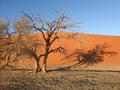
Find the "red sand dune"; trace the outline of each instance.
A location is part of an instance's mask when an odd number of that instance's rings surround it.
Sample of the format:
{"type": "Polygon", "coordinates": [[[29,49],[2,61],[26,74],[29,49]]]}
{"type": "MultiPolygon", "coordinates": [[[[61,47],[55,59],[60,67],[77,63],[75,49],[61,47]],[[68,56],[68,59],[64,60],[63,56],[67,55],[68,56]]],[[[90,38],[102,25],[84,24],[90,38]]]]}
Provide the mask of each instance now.
{"type": "MultiPolygon", "coordinates": [[[[110,52],[111,51],[117,52],[117,55],[112,57],[105,57],[103,62],[101,62],[95,65],[94,65],[83,69],[95,69],[110,70],[120,70],[120,36],[111,36],[99,35],[89,34],[85,34],[85,38],[87,39],[82,40],[82,44],[78,45],[74,43],[74,40],[63,40],[63,41],[67,47],[68,48],[72,51],[71,52],[76,49],[78,48],[82,48],[84,50],[89,50],[93,48],[93,46],[94,48],[96,44],[101,44],[105,43],[111,47],[108,48],[110,52]]],[[[67,62],[69,63],[65,63],[62,61],[60,60],[63,59],[63,55],[59,54],[60,53],[56,53],[54,54],[49,55],[48,60],[48,67],[54,68],[55,67],[62,67],[66,65],[70,65],[72,63],[67,62]]],[[[27,66],[34,67],[34,63],[36,62],[32,61],[28,63],[29,64],[25,66],[27,66]]],[[[22,65],[26,63],[24,62],[23,62],[22,65]]],[[[57,45],[53,45],[53,47],[55,46],[57,45]]],[[[67,34],[66,32],[65,36],[67,34]]],[[[76,38],[79,39],[79,37],[76,38]]],[[[80,69],[82,68],[77,68],[80,69]]]]}
{"type": "Polygon", "coordinates": [[[91,67],[91,69],[102,69],[109,70],[107,69],[114,70],[120,70],[120,36],[112,36],[98,35],[86,35],[87,39],[85,46],[89,48],[93,47],[96,43],[97,44],[105,43],[111,47],[108,48],[110,52],[111,51],[117,52],[117,55],[116,55],[112,57],[105,57],[103,62],[99,63],[96,65],[91,67]]]}
{"type": "MultiPolygon", "coordinates": [[[[117,55],[110,57],[106,56],[104,59],[104,61],[90,67],[86,68],[87,69],[97,69],[112,70],[120,70],[120,36],[110,36],[100,35],[86,34],[85,37],[86,39],[83,40],[81,45],[79,46],[82,48],[86,50],[89,50],[93,48],[93,46],[94,48],[96,44],[101,44],[105,43],[111,47],[108,48],[108,52],[109,51],[117,52],[117,55]]],[[[57,54],[52,54],[54,55],[50,55],[48,60],[48,64],[49,66],[53,65],[57,65],[57,66],[61,65],[62,67],[62,63],[61,60],[63,57],[61,55],[57,54]]],[[[79,48],[75,45],[74,46],[74,42],[72,40],[70,41],[64,41],[68,43],[65,43],[69,49],[79,48]]]]}

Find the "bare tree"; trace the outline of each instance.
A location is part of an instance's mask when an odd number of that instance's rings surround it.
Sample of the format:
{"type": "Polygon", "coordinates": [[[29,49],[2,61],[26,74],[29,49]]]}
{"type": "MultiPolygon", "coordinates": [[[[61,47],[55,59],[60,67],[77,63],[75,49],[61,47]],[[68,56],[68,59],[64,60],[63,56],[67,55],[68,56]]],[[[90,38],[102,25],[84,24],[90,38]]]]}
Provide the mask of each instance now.
{"type": "Polygon", "coordinates": [[[70,18],[64,15],[64,13],[60,14],[60,16],[56,19],[51,22],[52,21],[47,21],[40,17],[39,18],[35,18],[31,16],[24,12],[23,11],[24,16],[28,18],[31,23],[31,26],[35,31],[40,32],[42,37],[39,39],[41,39],[43,43],[43,47],[41,48],[45,48],[44,49],[42,53],[41,52],[38,59],[43,56],[43,62],[42,71],[45,72],[46,72],[47,63],[48,57],[51,53],[55,53],[60,52],[63,54],[66,54],[67,50],[64,46],[63,44],[59,45],[58,46],[53,48],[54,47],[50,47],[55,43],[56,43],[57,40],[61,40],[63,38],[68,39],[73,38],[73,40],[75,35],[76,37],[76,33],[74,32],[75,33],[71,33],[67,35],[64,34],[63,36],[62,33],[66,32],[64,31],[74,30],[72,29],[76,26],[74,24],[70,22],[70,18]]]}
{"type": "Polygon", "coordinates": [[[15,21],[14,26],[14,30],[15,30],[17,34],[17,38],[19,38],[19,40],[17,42],[18,58],[20,59],[21,57],[24,58],[22,57],[26,58],[30,58],[28,59],[34,58],[35,62],[36,60],[35,68],[36,72],[42,71],[41,70],[39,62],[41,57],[41,52],[40,54],[41,50],[42,43],[41,41],[38,37],[38,35],[34,34],[33,33],[33,28],[30,22],[27,17],[22,16],[20,19],[15,21]]]}
{"type": "Polygon", "coordinates": [[[13,37],[15,33],[13,32],[15,31],[10,31],[10,26],[9,28],[10,24],[9,20],[0,20],[0,62],[4,61],[5,62],[6,60],[6,65],[9,66],[8,64],[9,64],[12,57],[12,60],[15,59],[16,56],[15,51],[15,47],[14,49],[15,44],[15,40],[12,40],[15,38],[13,37]]]}

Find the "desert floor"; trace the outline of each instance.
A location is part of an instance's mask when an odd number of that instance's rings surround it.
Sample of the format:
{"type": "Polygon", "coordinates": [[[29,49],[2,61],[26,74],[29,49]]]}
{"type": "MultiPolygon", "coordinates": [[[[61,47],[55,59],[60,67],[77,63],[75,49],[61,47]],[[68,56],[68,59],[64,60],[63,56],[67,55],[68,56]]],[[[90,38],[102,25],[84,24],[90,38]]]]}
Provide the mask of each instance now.
{"type": "Polygon", "coordinates": [[[104,70],[60,70],[52,70],[46,73],[41,73],[43,72],[37,73],[33,73],[33,71],[31,70],[19,69],[5,69],[0,71],[0,90],[120,90],[120,71],[104,70]]]}
{"type": "MultiPolygon", "coordinates": [[[[84,42],[83,44],[84,44],[82,48],[86,50],[91,50],[96,44],[100,44],[107,43],[111,47],[107,49],[110,51],[117,52],[117,55],[112,57],[105,57],[103,62],[97,64],[90,67],[83,68],[79,67],[73,70],[55,70],[55,68],[61,68],[68,65],[69,66],[70,65],[68,61],[67,60],[67,64],[63,62],[61,62],[62,56],[58,54],[54,54],[49,56],[48,61],[49,72],[45,73],[34,73],[33,71],[35,63],[34,61],[30,60],[26,62],[20,62],[14,67],[18,67],[16,68],[5,68],[4,70],[0,70],[0,90],[120,90],[120,36],[111,36],[93,35],[86,35],[87,41],[84,42]]],[[[74,43],[71,42],[73,41],[68,41],[70,42],[66,42],[68,46],[71,50],[78,47],[75,47],[74,43]]]]}

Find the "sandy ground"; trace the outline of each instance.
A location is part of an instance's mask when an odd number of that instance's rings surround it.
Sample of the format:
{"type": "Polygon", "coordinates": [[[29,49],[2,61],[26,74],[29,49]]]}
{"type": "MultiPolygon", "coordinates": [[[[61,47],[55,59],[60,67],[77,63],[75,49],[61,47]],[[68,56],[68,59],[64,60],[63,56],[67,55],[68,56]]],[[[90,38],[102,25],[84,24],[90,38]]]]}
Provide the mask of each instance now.
{"type": "Polygon", "coordinates": [[[50,71],[47,73],[46,74],[42,73],[34,73],[30,70],[22,70],[24,69],[19,70],[15,69],[16,70],[2,70],[0,73],[0,90],[120,90],[120,71],[114,71],[106,70],[108,71],[102,70],[79,70],[61,71],[50,71]]]}
{"type": "MultiPolygon", "coordinates": [[[[30,69],[33,69],[35,64],[34,60],[31,60],[21,61],[16,64],[15,65],[16,68],[10,68],[3,70],[0,71],[0,90],[120,90],[120,45],[120,36],[111,36],[95,35],[91,35],[87,34],[85,35],[86,39],[82,44],[80,47],[85,50],[89,50],[93,48],[96,44],[101,44],[106,43],[110,46],[107,50],[117,52],[117,55],[112,57],[105,57],[103,62],[97,64],[89,67],[78,67],[72,70],[63,71],[57,70],[51,70],[56,68],[61,68],[68,65],[68,66],[71,64],[74,64],[70,62],[65,63],[62,61],[60,60],[64,57],[60,54],[51,54],[48,59],[48,68],[50,71],[47,73],[46,74],[42,73],[32,73],[34,72],[30,69]]],[[[74,44],[73,41],[66,41],[62,40],[67,43],[66,44],[69,49],[71,49],[71,51],[79,47],[74,44]]]]}

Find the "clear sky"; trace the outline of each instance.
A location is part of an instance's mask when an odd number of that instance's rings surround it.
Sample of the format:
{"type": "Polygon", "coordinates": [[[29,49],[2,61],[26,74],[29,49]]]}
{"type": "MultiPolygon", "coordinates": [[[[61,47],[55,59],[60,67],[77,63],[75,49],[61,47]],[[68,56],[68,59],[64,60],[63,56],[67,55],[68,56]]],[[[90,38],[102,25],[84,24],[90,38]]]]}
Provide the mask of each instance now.
{"type": "Polygon", "coordinates": [[[44,17],[47,19],[49,19],[54,18],[56,14],[54,11],[56,10],[60,12],[65,11],[66,11],[66,15],[71,17],[73,21],[81,23],[81,29],[78,31],[82,31],[86,33],[98,34],[111,35],[116,35],[120,36],[120,0],[0,0],[0,18],[4,18],[8,17],[11,21],[14,21],[14,19],[18,18],[23,15],[22,14],[20,11],[22,10],[28,13],[28,14],[39,13],[44,17]]]}

